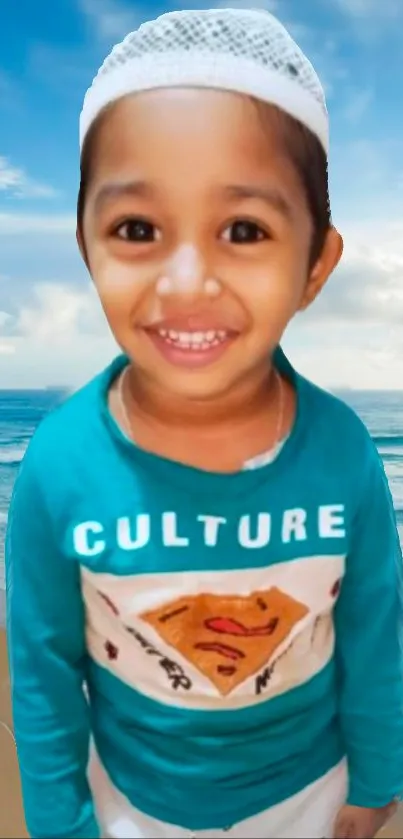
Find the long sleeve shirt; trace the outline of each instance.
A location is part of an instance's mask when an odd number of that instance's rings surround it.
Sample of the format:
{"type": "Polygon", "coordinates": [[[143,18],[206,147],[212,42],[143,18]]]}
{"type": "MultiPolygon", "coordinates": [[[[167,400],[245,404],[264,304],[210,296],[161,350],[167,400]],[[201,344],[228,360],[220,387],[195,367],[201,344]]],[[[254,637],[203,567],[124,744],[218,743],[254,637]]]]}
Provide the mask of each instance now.
{"type": "Polygon", "coordinates": [[[363,424],[347,406],[300,377],[280,352],[276,363],[296,388],[298,410],[293,430],[273,463],[230,475],[202,472],[142,450],[123,436],[108,409],[106,392],[126,361],[123,357],[44,420],[33,438],[16,483],[10,511],[6,551],[8,623],[14,718],[27,824],[32,837],[99,837],[95,808],[86,774],[90,736],[113,783],[142,812],[191,830],[226,827],[292,796],[348,756],[349,802],[366,808],[387,805],[403,789],[402,559],[390,493],[379,456],[363,424]]]}

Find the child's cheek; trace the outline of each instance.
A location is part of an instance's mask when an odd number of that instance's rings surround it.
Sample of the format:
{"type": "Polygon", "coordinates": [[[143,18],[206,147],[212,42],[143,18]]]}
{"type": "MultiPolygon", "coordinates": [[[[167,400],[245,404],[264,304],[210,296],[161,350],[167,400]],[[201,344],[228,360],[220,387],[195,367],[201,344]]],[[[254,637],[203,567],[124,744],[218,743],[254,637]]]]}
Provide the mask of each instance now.
{"type": "Polygon", "coordinates": [[[282,331],[298,309],[305,285],[305,278],[302,273],[290,270],[280,270],[280,265],[271,265],[262,272],[251,272],[248,277],[248,282],[245,286],[243,297],[244,306],[248,309],[255,323],[264,323],[274,328],[278,327],[282,331]]]}
{"type": "Polygon", "coordinates": [[[108,259],[96,271],[96,265],[94,272],[94,282],[99,295],[104,305],[119,307],[122,303],[126,308],[135,305],[137,300],[140,299],[149,285],[150,280],[145,271],[140,269],[131,262],[124,262],[116,260],[108,259]]]}

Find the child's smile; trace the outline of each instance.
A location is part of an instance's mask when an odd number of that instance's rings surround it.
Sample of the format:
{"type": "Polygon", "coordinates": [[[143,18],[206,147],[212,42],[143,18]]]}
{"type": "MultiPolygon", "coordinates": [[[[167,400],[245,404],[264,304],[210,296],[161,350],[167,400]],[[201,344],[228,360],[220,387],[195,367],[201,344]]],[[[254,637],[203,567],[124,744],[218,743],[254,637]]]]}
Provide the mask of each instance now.
{"type": "Polygon", "coordinates": [[[217,361],[226,350],[231,342],[236,341],[237,333],[220,328],[216,328],[205,322],[195,331],[191,326],[191,318],[183,318],[182,320],[168,321],[162,321],[161,326],[145,329],[146,333],[157,349],[170,364],[192,368],[200,367],[217,361]]]}

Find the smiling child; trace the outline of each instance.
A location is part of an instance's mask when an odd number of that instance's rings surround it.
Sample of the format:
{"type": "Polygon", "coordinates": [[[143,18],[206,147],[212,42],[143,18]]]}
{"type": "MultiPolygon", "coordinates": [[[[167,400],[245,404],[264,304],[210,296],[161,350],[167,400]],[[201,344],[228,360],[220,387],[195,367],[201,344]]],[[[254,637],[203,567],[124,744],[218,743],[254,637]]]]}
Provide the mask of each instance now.
{"type": "Polygon", "coordinates": [[[392,503],[381,461],[366,429],[349,408],[302,377],[281,351],[281,338],[292,319],[314,302],[342,256],[342,239],[331,222],[327,178],[328,118],[323,92],[315,70],[282,26],[266,12],[221,9],[170,13],[142,26],[111,52],[86,95],[80,123],[81,171],[77,232],[79,247],[122,355],[42,423],[32,441],[16,482],[9,518],[7,545],[8,629],[15,727],[27,824],[32,837],[259,837],[372,837],[385,822],[403,788],[402,563],[392,503]]]}

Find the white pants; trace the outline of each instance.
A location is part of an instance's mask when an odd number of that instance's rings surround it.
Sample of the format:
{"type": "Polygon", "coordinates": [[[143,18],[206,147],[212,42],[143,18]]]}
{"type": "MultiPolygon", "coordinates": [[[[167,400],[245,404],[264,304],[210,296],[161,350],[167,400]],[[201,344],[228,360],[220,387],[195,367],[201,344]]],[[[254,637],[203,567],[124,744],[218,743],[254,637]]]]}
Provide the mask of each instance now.
{"type": "Polygon", "coordinates": [[[199,839],[248,839],[253,836],[257,839],[332,839],[335,820],[339,809],[345,803],[347,791],[347,766],[345,760],[320,779],[289,799],[233,826],[224,830],[219,829],[196,831],[192,831],[162,822],[139,811],[114,787],[95,754],[91,759],[89,775],[99,822],[104,837],[108,839],[190,839],[195,836],[199,839]]]}

